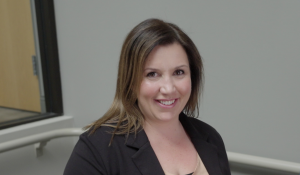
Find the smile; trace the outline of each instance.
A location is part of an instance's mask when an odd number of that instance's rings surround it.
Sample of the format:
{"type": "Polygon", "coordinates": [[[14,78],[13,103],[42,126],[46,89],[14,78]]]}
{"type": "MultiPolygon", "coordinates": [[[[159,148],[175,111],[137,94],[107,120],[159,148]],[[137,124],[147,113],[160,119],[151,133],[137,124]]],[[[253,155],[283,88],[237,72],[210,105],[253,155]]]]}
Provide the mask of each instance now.
{"type": "Polygon", "coordinates": [[[172,105],[175,101],[176,100],[164,101],[158,100],[159,102],[160,103],[164,105],[172,105]]]}

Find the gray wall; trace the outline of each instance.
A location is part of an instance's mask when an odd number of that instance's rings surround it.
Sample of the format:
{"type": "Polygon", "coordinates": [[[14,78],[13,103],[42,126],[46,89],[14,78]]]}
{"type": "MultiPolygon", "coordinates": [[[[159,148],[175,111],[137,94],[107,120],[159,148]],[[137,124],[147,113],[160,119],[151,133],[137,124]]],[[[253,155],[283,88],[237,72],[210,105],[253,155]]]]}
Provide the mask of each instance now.
{"type": "MultiPolygon", "coordinates": [[[[57,30],[61,69],[62,83],[65,115],[74,116],[76,128],[84,126],[100,117],[109,107],[113,99],[116,83],[118,59],[122,43],[126,35],[136,24],[148,18],[160,18],[174,23],[181,27],[194,41],[203,57],[205,72],[205,87],[200,108],[200,119],[210,124],[220,132],[225,142],[228,151],[248,154],[296,162],[300,162],[300,95],[299,91],[300,87],[300,48],[300,0],[267,0],[261,1],[257,0],[247,1],[233,0],[221,1],[185,1],[157,0],[147,1],[129,0],[120,2],[93,0],[55,0],[57,30]]],[[[48,153],[44,161],[32,160],[41,164],[39,172],[44,171],[44,174],[62,174],[63,165],[67,160],[73,146],[63,147],[59,157],[55,157],[55,149],[65,141],[61,139],[47,146],[48,153]],[[48,165],[53,171],[48,171],[48,165]]],[[[241,168],[234,168],[234,174],[258,174],[253,172],[242,172],[241,168]]],[[[33,170],[27,170],[28,174],[35,174],[33,170]]],[[[9,159],[20,159],[16,156],[9,159]]],[[[24,158],[22,160],[31,166],[24,158]]]]}
{"type": "Polygon", "coordinates": [[[228,150],[232,151],[285,160],[300,162],[300,67],[300,11],[300,1],[241,1],[237,0],[225,1],[198,1],[170,3],[174,1],[150,1],[146,2],[134,1],[119,2],[95,1],[81,1],[55,1],[57,20],[58,41],[60,53],[64,103],[64,107],[66,114],[74,116],[76,126],[83,126],[100,117],[109,107],[113,98],[116,82],[118,58],[123,40],[132,27],[143,20],[152,17],[157,17],[177,24],[194,40],[204,60],[205,76],[205,88],[200,109],[201,113],[200,118],[213,126],[220,132],[224,139],[228,150]]]}
{"type": "Polygon", "coordinates": [[[200,119],[214,126],[222,135],[228,151],[236,152],[290,161],[300,162],[300,77],[300,11],[300,1],[294,0],[285,1],[281,0],[249,1],[232,0],[228,1],[177,1],[141,1],[135,0],[119,2],[111,1],[55,1],[56,5],[58,39],[60,52],[64,102],[64,107],[66,114],[75,116],[75,126],[83,126],[101,116],[111,104],[115,90],[118,59],[122,43],[126,35],[136,24],[148,18],[160,18],[174,23],[181,27],[195,42],[204,60],[205,76],[205,87],[200,109],[201,111],[200,119]]]}

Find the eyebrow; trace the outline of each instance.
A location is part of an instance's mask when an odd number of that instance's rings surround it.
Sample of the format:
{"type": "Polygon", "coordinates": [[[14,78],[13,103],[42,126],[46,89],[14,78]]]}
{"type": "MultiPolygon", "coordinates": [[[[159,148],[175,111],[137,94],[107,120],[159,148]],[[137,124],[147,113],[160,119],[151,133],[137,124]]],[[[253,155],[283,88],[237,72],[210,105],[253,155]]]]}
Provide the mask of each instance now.
{"type": "MultiPolygon", "coordinates": [[[[178,69],[184,67],[190,67],[187,65],[181,65],[176,67],[173,69],[178,69]]],[[[156,71],[160,69],[158,69],[149,67],[150,68],[145,68],[144,71],[148,70],[152,70],[156,71]]]]}
{"type": "Polygon", "coordinates": [[[190,67],[187,65],[183,65],[175,67],[175,69],[181,68],[184,67],[190,67]]]}

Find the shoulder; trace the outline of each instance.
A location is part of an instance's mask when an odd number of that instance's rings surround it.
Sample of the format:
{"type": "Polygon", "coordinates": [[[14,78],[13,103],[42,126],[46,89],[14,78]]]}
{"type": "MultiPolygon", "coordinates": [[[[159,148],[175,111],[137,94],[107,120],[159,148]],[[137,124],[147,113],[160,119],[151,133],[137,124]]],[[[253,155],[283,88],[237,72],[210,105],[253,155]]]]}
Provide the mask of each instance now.
{"type": "Polygon", "coordinates": [[[225,146],[222,138],[218,131],[215,128],[208,124],[196,118],[186,116],[185,114],[181,114],[180,119],[183,126],[191,138],[193,138],[200,139],[213,145],[218,148],[221,148],[221,150],[225,151],[225,146]]]}
{"type": "Polygon", "coordinates": [[[118,155],[115,150],[119,150],[119,146],[124,145],[125,139],[125,135],[118,135],[114,136],[114,139],[111,145],[109,145],[112,137],[113,128],[105,126],[101,126],[103,127],[98,128],[95,132],[91,133],[87,131],[80,135],[78,142],[76,144],[68,162],[65,169],[65,174],[73,174],[71,175],[78,174],[114,174],[111,172],[118,171],[111,168],[112,167],[120,167],[120,164],[118,160],[118,155]]]}
{"type": "Polygon", "coordinates": [[[80,135],[79,140],[76,145],[74,150],[79,151],[85,151],[84,155],[95,155],[96,158],[107,157],[113,152],[112,150],[115,146],[115,142],[120,142],[124,143],[125,139],[125,137],[120,135],[115,135],[114,138],[114,143],[113,141],[111,145],[110,143],[112,138],[112,134],[114,130],[114,128],[106,126],[100,126],[102,127],[98,128],[93,132],[89,131],[89,130],[80,135]]]}
{"type": "MultiPolygon", "coordinates": [[[[195,133],[196,133],[202,137],[205,138],[209,136],[210,137],[220,137],[220,135],[216,129],[210,125],[202,121],[197,118],[186,116],[187,115],[183,114],[184,113],[180,114],[180,120],[186,131],[187,130],[188,132],[195,133]]],[[[195,134],[191,134],[193,135],[195,134]]]]}
{"type": "Polygon", "coordinates": [[[210,125],[204,122],[197,118],[192,117],[188,117],[187,115],[187,120],[188,120],[196,126],[200,127],[206,130],[206,131],[215,132],[216,132],[216,129],[214,128],[210,125]]]}
{"type": "Polygon", "coordinates": [[[197,118],[191,117],[187,117],[187,118],[194,127],[196,129],[201,132],[205,132],[204,133],[209,135],[210,136],[216,136],[220,137],[220,135],[216,129],[210,125],[204,122],[197,118]]]}
{"type": "Polygon", "coordinates": [[[110,140],[112,136],[112,134],[114,130],[114,128],[106,126],[102,126],[93,131],[92,132],[92,128],[86,131],[82,134],[80,136],[80,140],[83,140],[88,141],[94,143],[101,142],[101,144],[105,144],[109,145],[110,140]]]}
{"type": "Polygon", "coordinates": [[[80,135],[80,137],[79,142],[83,142],[86,145],[88,145],[93,148],[95,148],[91,150],[95,151],[100,152],[102,156],[108,156],[108,154],[112,154],[112,153],[114,149],[118,149],[120,145],[124,145],[126,141],[126,138],[124,134],[119,135],[115,134],[114,137],[112,133],[114,132],[115,128],[114,128],[107,126],[100,126],[102,127],[96,129],[95,132],[86,131],[86,132],[80,135]]]}
{"type": "Polygon", "coordinates": [[[225,174],[230,174],[230,171],[228,159],[225,147],[223,140],[221,136],[216,129],[211,126],[208,124],[196,118],[195,118],[184,116],[182,120],[184,121],[185,125],[184,127],[188,133],[190,135],[192,140],[199,140],[199,139],[205,142],[217,151],[219,159],[219,163],[221,168],[225,174]]]}

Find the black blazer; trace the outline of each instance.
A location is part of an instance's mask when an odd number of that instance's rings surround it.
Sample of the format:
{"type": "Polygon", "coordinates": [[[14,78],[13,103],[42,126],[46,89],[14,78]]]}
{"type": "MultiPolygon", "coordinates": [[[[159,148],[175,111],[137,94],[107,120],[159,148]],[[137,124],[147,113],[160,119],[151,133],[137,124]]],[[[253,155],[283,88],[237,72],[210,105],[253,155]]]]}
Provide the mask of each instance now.
{"type": "MultiPolygon", "coordinates": [[[[116,135],[113,140],[111,146],[108,146],[111,138],[111,134],[108,134],[114,129],[110,127],[101,127],[93,134],[83,133],[80,138],[73,151],[64,171],[64,175],[144,175],[164,175],[163,170],[151,146],[146,134],[143,130],[137,133],[136,136],[130,133],[126,142],[126,135],[116,135]]],[[[231,175],[227,156],[224,144],[221,137],[216,130],[207,124],[197,119],[188,117],[181,112],[179,119],[182,125],[190,137],[209,174],[212,175],[231,175]]]]}

